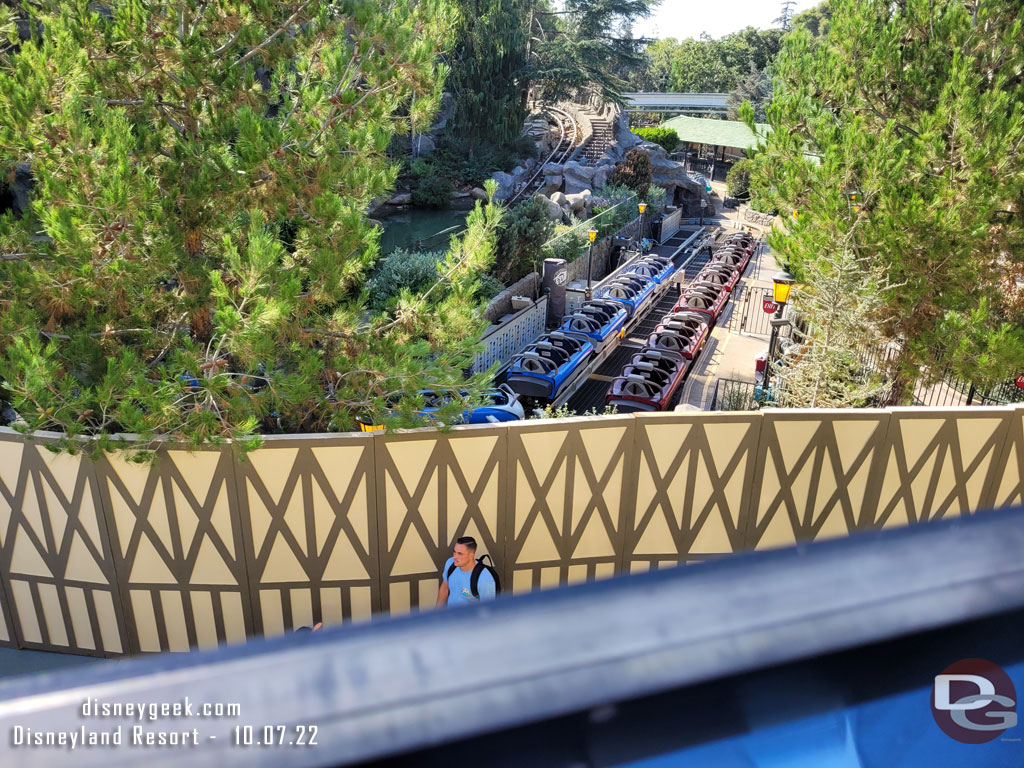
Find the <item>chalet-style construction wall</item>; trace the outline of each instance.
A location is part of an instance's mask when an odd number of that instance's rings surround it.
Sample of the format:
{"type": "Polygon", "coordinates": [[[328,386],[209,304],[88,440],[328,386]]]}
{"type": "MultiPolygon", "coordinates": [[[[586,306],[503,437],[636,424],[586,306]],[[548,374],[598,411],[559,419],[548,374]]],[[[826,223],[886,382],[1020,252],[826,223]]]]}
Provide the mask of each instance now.
{"type": "Polygon", "coordinates": [[[0,645],[103,656],[203,648],[284,633],[319,620],[329,625],[364,620],[376,613],[400,613],[434,606],[440,568],[457,536],[472,534],[498,566],[506,592],[521,592],[699,561],[740,551],[777,547],[869,529],[900,526],[1024,503],[1024,406],[991,408],[677,413],[568,419],[401,433],[274,437],[240,462],[229,445],[190,452],[180,445],[161,445],[154,463],[139,465],[112,453],[98,460],[49,452],[45,435],[29,440],[10,429],[0,428],[0,645]]]}

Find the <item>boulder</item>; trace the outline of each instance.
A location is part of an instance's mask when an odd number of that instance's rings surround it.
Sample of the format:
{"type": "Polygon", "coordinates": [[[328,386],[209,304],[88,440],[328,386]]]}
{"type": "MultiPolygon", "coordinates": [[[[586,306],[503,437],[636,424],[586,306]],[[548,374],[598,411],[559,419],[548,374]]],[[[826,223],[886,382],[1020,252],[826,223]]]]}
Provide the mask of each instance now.
{"type": "Polygon", "coordinates": [[[562,221],[563,215],[562,208],[556,203],[542,194],[538,193],[534,195],[535,199],[541,200],[544,204],[549,217],[553,221],[559,222],[562,221]]]}
{"type": "Polygon", "coordinates": [[[516,179],[509,174],[500,171],[493,174],[492,178],[497,182],[497,189],[494,196],[495,201],[502,201],[506,200],[513,194],[515,186],[516,179]]]}
{"type": "Polygon", "coordinates": [[[687,175],[684,164],[673,161],[669,159],[663,149],[659,147],[662,151],[658,153],[651,152],[652,183],[665,188],[670,194],[679,186],[696,195],[700,196],[704,194],[704,190],[700,183],[687,175]]]}
{"type": "Polygon", "coordinates": [[[431,127],[429,133],[435,137],[446,127],[449,120],[454,116],[456,108],[455,101],[451,93],[446,91],[442,95],[439,110],[434,122],[431,127]]]}
{"type": "Polygon", "coordinates": [[[560,206],[567,206],[567,198],[565,194],[561,192],[554,192],[550,197],[551,201],[560,206]]]}
{"type": "Polygon", "coordinates": [[[563,183],[563,177],[560,175],[544,176],[544,182],[540,190],[544,194],[549,196],[554,193],[560,191],[563,183]]]}
{"type": "Polygon", "coordinates": [[[656,158],[666,161],[669,161],[668,153],[663,146],[650,142],[643,142],[636,147],[648,153],[653,161],[656,158]]]}
{"type": "Polygon", "coordinates": [[[579,213],[583,211],[590,196],[589,190],[585,190],[588,194],[579,193],[569,194],[565,195],[566,201],[573,213],[579,213]]]}
{"type": "Polygon", "coordinates": [[[552,175],[561,175],[563,172],[563,166],[558,163],[546,163],[543,167],[543,172],[545,176],[552,175]]]}
{"type": "Polygon", "coordinates": [[[511,174],[514,178],[518,180],[522,175],[526,173],[526,168],[522,166],[517,166],[512,170],[511,174]]]}
{"type": "Polygon", "coordinates": [[[613,165],[622,161],[625,159],[626,151],[623,147],[618,144],[613,144],[608,147],[601,161],[602,162],[606,161],[613,165]]]}
{"type": "Polygon", "coordinates": [[[592,186],[595,190],[603,188],[605,185],[609,176],[613,170],[613,166],[609,164],[610,165],[600,165],[596,168],[592,177],[592,186]]]}
{"type": "Polygon", "coordinates": [[[436,148],[436,144],[434,140],[431,136],[424,134],[418,134],[412,144],[412,148],[414,156],[423,156],[432,153],[436,148]]]}
{"type": "Polygon", "coordinates": [[[620,148],[625,151],[643,142],[643,139],[632,132],[630,128],[628,114],[622,111],[614,123],[614,136],[620,148]]]}
{"type": "Polygon", "coordinates": [[[487,201],[488,198],[487,193],[485,190],[479,187],[474,187],[470,192],[471,197],[476,200],[487,201]]]}
{"type": "Polygon", "coordinates": [[[593,167],[584,165],[574,161],[570,161],[563,166],[563,177],[566,193],[571,194],[580,192],[584,189],[589,189],[592,185],[592,177],[595,169],[593,167]]]}
{"type": "Polygon", "coordinates": [[[407,192],[405,193],[400,193],[395,195],[386,202],[390,205],[397,206],[407,206],[412,204],[412,194],[407,192]]]}

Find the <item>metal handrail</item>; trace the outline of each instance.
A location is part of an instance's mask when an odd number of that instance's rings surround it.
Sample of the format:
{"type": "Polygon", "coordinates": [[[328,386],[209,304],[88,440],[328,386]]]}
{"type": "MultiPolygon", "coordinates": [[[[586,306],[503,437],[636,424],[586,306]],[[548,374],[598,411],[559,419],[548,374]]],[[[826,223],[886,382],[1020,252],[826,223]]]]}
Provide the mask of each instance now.
{"type": "MultiPolygon", "coordinates": [[[[189,766],[320,766],[349,764],[800,659],[956,624],[1024,607],[1024,510],[1016,509],[802,544],[794,548],[734,556],[687,568],[646,573],[442,611],[184,655],[171,654],[17,680],[0,686],[0,730],[10,735],[13,726],[49,731],[112,727],[116,722],[82,718],[82,703],[94,698],[104,702],[236,702],[242,710],[237,718],[139,723],[147,730],[202,729],[198,746],[187,749],[189,766]],[[248,724],[260,730],[269,724],[318,726],[317,749],[288,746],[239,749],[232,746],[234,727],[248,724]]],[[[131,749],[13,749],[6,738],[0,752],[20,767],[138,765],[138,753],[131,749]]],[[[147,766],[180,765],[181,750],[146,750],[147,766]]]]}

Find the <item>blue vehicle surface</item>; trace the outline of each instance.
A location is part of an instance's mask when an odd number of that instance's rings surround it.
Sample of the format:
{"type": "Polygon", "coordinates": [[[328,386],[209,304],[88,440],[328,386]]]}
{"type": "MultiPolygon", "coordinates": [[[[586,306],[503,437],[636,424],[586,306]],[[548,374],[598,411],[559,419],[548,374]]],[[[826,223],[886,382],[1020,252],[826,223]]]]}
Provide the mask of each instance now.
{"type": "Polygon", "coordinates": [[[598,350],[607,342],[615,338],[625,324],[628,317],[626,309],[618,302],[594,299],[586,302],[573,313],[565,318],[559,331],[585,335],[598,350]]]}
{"type": "Polygon", "coordinates": [[[675,271],[675,264],[669,259],[653,255],[647,255],[637,259],[623,270],[623,275],[639,275],[653,280],[659,284],[671,278],[675,271]]]}
{"type": "MultiPolygon", "coordinates": [[[[475,424],[496,423],[524,419],[525,413],[517,393],[504,384],[493,390],[489,390],[485,394],[490,403],[479,407],[463,409],[461,419],[456,423],[465,424],[475,424]]],[[[417,413],[431,418],[441,408],[455,400],[468,398],[468,392],[464,390],[420,390],[419,394],[424,398],[425,407],[417,413]]]]}
{"type": "Polygon", "coordinates": [[[543,336],[514,358],[506,376],[507,385],[519,395],[548,400],[556,398],[562,388],[594,353],[594,347],[585,336],[559,331],[554,331],[543,336]]]}
{"type": "Polygon", "coordinates": [[[630,317],[637,313],[650,299],[657,284],[654,280],[635,274],[624,274],[617,277],[609,283],[600,287],[595,294],[597,298],[618,302],[626,307],[630,317]]]}

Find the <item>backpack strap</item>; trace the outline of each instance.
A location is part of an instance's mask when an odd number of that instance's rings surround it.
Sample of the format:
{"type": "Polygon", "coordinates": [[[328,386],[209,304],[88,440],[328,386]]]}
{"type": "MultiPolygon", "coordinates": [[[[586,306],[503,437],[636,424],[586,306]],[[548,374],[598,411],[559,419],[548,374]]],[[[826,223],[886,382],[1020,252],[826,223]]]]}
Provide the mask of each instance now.
{"type": "Polygon", "coordinates": [[[477,560],[471,576],[470,585],[470,590],[473,597],[479,599],[478,583],[481,574],[486,567],[481,560],[477,560]]]}
{"type": "Polygon", "coordinates": [[[445,576],[445,582],[448,581],[455,570],[456,566],[453,562],[452,564],[448,569],[445,576]]]}
{"type": "Polygon", "coordinates": [[[495,585],[495,593],[497,594],[501,592],[500,581],[496,570],[492,565],[488,565],[483,562],[485,558],[489,560],[493,563],[493,559],[487,554],[483,554],[477,561],[471,576],[470,588],[473,596],[479,599],[478,583],[480,576],[485,569],[489,572],[495,585]]]}

